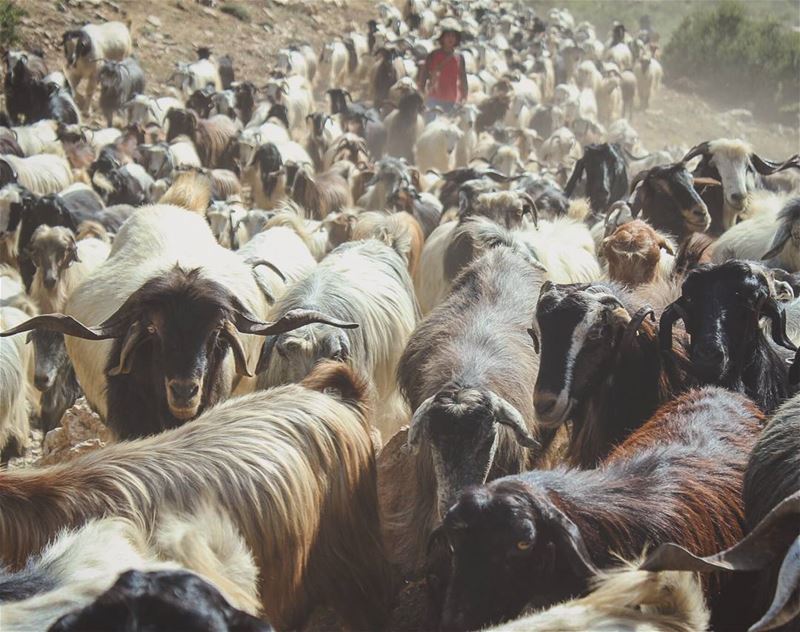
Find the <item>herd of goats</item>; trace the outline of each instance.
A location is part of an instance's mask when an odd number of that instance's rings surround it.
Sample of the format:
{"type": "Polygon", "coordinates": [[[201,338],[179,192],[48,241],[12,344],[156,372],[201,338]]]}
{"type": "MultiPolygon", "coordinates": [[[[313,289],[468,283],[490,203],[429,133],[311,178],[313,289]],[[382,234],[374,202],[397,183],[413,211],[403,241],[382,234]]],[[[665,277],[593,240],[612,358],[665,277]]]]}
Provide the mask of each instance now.
{"type": "Polygon", "coordinates": [[[538,15],[528,6],[482,0],[410,0],[379,6],[365,33],[353,32],[314,48],[301,44],[280,50],[270,73],[255,83],[236,76],[234,59],[197,46],[198,60],[177,63],[161,95],[153,94],[133,51],[129,25],[111,21],[64,32],[62,71],[49,72],[41,53],[19,50],[5,53],[5,110],[0,119],[0,433],[3,464],[31,449],[31,424],[47,434],[82,396],[119,440],[58,464],[0,469],[0,628],[4,632],[162,630],[237,632],[275,629],[593,631],[798,630],[800,603],[800,156],[767,161],[741,139],[692,140],[697,145],[646,152],[631,123],[659,99],[661,71],[653,32],[628,33],[618,25],[607,41],[562,9],[538,15]],[[457,18],[465,32],[459,51],[468,73],[468,98],[451,112],[427,108],[415,77],[442,18],[457,18]]]}

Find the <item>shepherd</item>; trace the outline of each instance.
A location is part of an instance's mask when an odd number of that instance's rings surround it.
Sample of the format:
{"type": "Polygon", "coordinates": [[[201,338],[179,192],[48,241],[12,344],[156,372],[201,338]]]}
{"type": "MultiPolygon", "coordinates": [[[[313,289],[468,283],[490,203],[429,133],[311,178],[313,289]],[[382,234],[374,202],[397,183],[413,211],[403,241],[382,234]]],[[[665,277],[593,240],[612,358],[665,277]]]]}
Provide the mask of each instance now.
{"type": "Polygon", "coordinates": [[[464,57],[456,50],[462,40],[462,30],[459,22],[450,16],[440,22],[437,40],[440,46],[428,55],[419,72],[418,85],[419,91],[426,96],[426,105],[430,119],[434,118],[436,107],[447,115],[466,101],[468,90],[467,78],[464,57]]]}

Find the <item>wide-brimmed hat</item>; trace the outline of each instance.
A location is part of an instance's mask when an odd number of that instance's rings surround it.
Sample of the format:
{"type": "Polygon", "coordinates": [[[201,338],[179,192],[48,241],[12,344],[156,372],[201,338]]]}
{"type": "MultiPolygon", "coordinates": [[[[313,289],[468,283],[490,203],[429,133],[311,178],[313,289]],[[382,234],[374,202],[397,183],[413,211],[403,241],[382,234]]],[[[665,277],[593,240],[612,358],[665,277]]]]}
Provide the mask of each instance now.
{"type": "Polygon", "coordinates": [[[459,42],[461,41],[463,34],[463,30],[459,22],[454,17],[445,17],[438,23],[436,32],[433,39],[437,41],[447,32],[454,32],[458,37],[459,42]]]}

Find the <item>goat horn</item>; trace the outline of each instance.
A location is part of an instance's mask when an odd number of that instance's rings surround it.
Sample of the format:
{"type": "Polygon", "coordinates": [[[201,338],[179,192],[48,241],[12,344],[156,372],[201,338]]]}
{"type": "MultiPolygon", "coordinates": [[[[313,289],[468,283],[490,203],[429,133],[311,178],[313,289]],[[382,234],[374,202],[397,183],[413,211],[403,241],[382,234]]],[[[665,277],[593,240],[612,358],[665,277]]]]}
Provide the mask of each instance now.
{"type": "Polygon", "coordinates": [[[622,340],[623,344],[621,349],[626,349],[635,337],[645,319],[649,317],[651,322],[655,323],[655,313],[652,307],[648,305],[639,309],[630,320],[627,326],[622,340]]]}
{"type": "Polygon", "coordinates": [[[709,141],[705,141],[695,146],[687,152],[681,160],[681,162],[685,163],[694,158],[698,156],[705,155],[709,152],[709,141]]]}
{"type": "Polygon", "coordinates": [[[685,319],[686,313],[683,304],[683,299],[680,298],[668,306],[662,314],[659,323],[659,339],[660,347],[663,352],[672,352],[672,330],[674,323],[678,320],[685,319]]]}
{"type": "Polygon", "coordinates": [[[771,333],[773,341],[778,345],[792,351],[797,351],[797,347],[789,338],[786,333],[786,315],[784,310],[779,307],[776,300],[769,296],[764,302],[762,308],[762,314],[771,320],[771,333]]]}
{"type": "Polygon", "coordinates": [[[261,258],[257,258],[253,257],[245,260],[245,262],[253,268],[263,265],[269,268],[279,276],[284,283],[287,281],[287,280],[283,272],[273,263],[265,259],[261,258]]]}
{"type": "Polygon", "coordinates": [[[337,320],[319,311],[303,309],[294,309],[285,313],[278,321],[272,322],[260,321],[249,315],[240,312],[236,316],[236,327],[239,332],[257,335],[275,335],[283,333],[314,323],[320,323],[346,329],[358,328],[358,323],[337,320]]]}

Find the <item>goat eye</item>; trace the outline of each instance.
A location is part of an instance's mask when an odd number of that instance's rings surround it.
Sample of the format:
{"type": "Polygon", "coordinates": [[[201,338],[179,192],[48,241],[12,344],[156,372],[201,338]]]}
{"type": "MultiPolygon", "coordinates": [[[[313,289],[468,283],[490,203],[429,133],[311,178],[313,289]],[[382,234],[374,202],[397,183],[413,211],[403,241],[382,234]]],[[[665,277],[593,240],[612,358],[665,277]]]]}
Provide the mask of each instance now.
{"type": "Polygon", "coordinates": [[[147,325],[146,329],[147,333],[152,335],[156,333],[156,329],[155,325],[151,323],[147,325]]]}
{"type": "Polygon", "coordinates": [[[516,543],[516,545],[517,549],[521,551],[525,551],[529,550],[532,546],[533,542],[529,540],[521,540],[516,543]]]}

